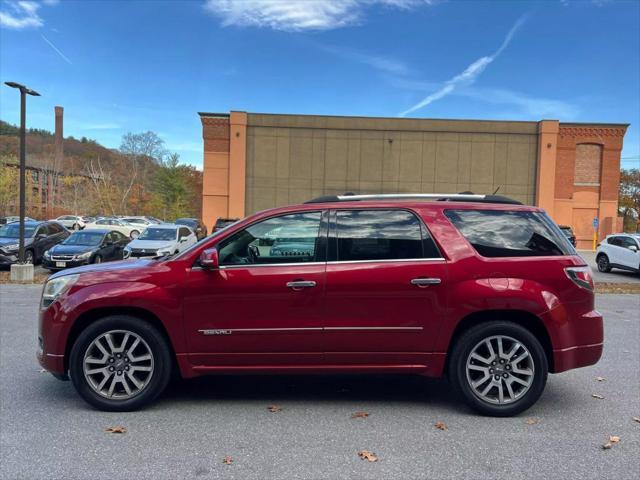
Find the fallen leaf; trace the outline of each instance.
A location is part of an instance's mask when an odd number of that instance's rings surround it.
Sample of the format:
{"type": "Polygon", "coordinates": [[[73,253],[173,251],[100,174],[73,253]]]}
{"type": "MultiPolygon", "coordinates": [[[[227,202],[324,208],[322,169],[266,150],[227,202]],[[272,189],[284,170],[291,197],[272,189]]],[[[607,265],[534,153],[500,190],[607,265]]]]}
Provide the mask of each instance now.
{"type": "Polygon", "coordinates": [[[596,399],[604,399],[605,397],[601,395],[597,394],[592,394],[591,396],[596,399]]]}
{"type": "Polygon", "coordinates": [[[114,427],[109,427],[105,429],[106,432],[111,433],[118,434],[122,434],[126,433],[126,428],[121,426],[118,426],[114,427]]]}
{"type": "Polygon", "coordinates": [[[612,445],[612,444],[608,442],[604,444],[600,447],[604,450],[611,449],[612,445]]]}
{"type": "Polygon", "coordinates": [[[283,408],[277,405],[272,405],[268,407],[268,410],[273,413],[281,412],[283,408]]]}
{"type": "Polygon", "coordinates": [[[351,418],[365,418],[369,416],[369,413],[365,412],[356,412],[351,415],[351,418]]]}
{"type": "Polygon", "coordinates": [[[609,442],[613,444],[618,443],[620,441],[620,437],[618,436],[609,436],[609,442]]]}
{"type": "Polygon", "coordinates": [[[534,425],[539,423],[539,420],[535,418],[530,418],[526,420],[526,423],[529,425],[534,425]]]}
{"type": "Polygon", "coordinates": [[[604,377],[599,376],[595,378],[597,379],[596,380],[599,382],[605,381],[607,379],[604,377]]]}
{"type": "Polygon", "coordinates": [[[231,465],[233,462],[233,458],[230,456],[225,456],[221,462],[227,465],[231,465]]]}
{"type": "Polygon", "coordinates": [[[633,419],[632,417],[633,421],[640,423],[640,417],[633,417],[633,419]]]}
{"type": "Polygon", "coordinates": [[[443,422],[439,422],[441,421],[437,422],[436,422],[434,426],[438,429],[443,430],[443,431],[448,430],[448,429],[447,425],[443,422]]]}
{"type": "Polygon", "coordinates": [[[379,459],[378,458],[375,454],[370,452],[366,450],[358,451],[358,455],[361,459],[366,460],[370,462],[375,462],[379,459]]]}

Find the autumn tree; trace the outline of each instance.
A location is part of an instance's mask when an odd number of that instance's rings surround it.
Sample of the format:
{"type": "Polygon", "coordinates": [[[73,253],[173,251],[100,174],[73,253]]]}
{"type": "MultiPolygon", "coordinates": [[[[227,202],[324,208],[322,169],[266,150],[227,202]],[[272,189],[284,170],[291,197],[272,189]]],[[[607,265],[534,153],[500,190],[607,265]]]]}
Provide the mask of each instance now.
{"type": "Polygon", "coordinates": [[[9,212],[9,209],[16,204],[16,198],[19,186],[18,169],[5,163],[0,158],[0,216],[14,214],[13,212],[9,212]]]}
{"type": "Polygon", "coordinates": [[[623,217],[624,230],[633,232],[637,231],[638,225],[640,218],[640,169],[621,169],[619,197],[619,212],[623,217]]]}

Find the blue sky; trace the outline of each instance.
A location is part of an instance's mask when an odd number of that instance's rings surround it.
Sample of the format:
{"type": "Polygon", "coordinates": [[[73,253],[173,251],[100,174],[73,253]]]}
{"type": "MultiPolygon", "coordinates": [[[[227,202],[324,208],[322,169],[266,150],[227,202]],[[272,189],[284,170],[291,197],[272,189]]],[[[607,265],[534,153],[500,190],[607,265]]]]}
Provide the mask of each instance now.
{"type": "MultiPolygon", "coordinates": [[[[402,0],[321,0],[119,1],[26,1],[0,0],[0,80],[22,82],[44,95],[29,100],[28,126],[53,130],[53,105],[65,107],[65,135],[94,138],[108,147],[118,147],[123,133],[153,130],[187,163],[202,166],[201,126],[197,111],[226,112],[233,109],[257,112],[445,118],[582,121],[632,123],[624,142],[623,166],[630,168],[640,166],[640,2],[550,0],[542,2],[402,0]]],[[[2,85],[0,89],[0,119],[19,123],[17,92],[2,85]]]]}

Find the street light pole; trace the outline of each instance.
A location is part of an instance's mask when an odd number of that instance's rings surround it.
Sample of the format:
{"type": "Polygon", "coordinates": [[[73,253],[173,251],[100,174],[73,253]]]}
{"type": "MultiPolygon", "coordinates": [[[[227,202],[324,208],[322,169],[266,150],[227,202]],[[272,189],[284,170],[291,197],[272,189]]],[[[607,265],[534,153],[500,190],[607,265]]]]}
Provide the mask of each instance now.
{"type": "Polygon", "coordinates": [[[19,233],[19,264],[24,264],[25,259],[24,238],[26,199],[25,191],[26,189],[26,95],[41,96],[38,92],[30,89],[23,85],[13,82],[5,82],[6,86],[19,89],[21,97],[20,114],[21,114],[20,127],[20,162],[19,185],[19,214],[20,218],[19,233]]]}

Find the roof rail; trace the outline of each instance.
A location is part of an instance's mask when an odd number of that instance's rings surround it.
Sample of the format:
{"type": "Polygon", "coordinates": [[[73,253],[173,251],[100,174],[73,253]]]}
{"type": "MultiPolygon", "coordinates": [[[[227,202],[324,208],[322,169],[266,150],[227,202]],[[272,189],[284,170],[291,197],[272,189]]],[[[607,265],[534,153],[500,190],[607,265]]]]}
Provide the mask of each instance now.
{"type": "Polygon", "coordinates": [[[376,200],[384,201],[403,200],[420,200],[443,201],[472,202],[502,204],[523,205],[519,201],[500,195],[487,195],[467,193],[461,194],[426,194],[422,193],[382,194],[354,194],[349,193],[342,195],[328,195],[315,198],[304,203],[318,203],[341,202],[376,200]]]}

